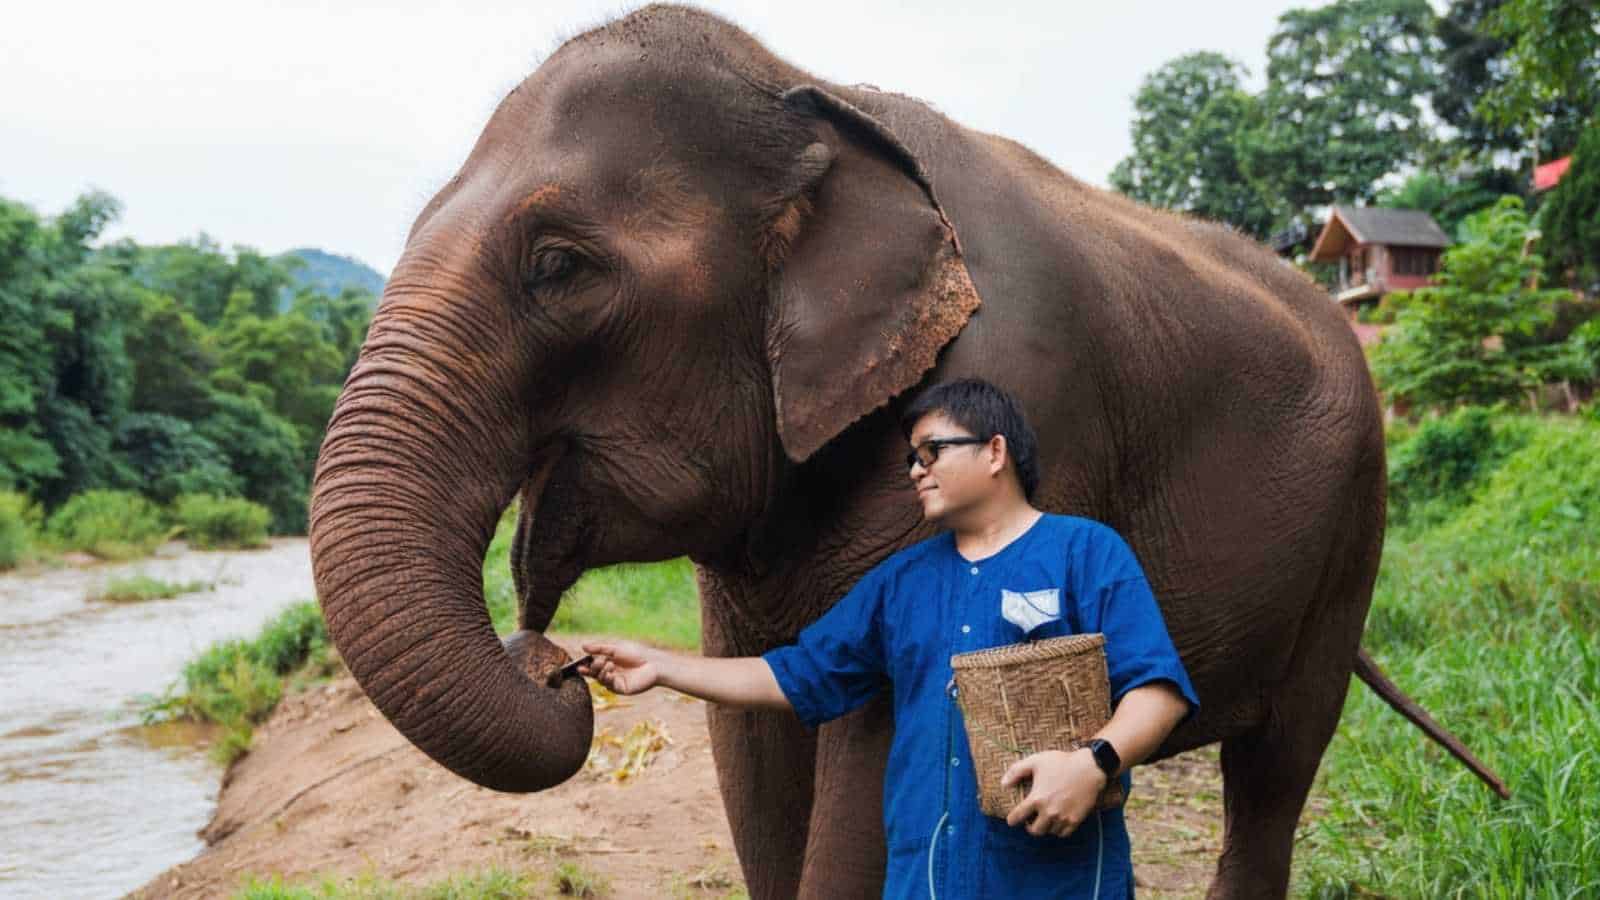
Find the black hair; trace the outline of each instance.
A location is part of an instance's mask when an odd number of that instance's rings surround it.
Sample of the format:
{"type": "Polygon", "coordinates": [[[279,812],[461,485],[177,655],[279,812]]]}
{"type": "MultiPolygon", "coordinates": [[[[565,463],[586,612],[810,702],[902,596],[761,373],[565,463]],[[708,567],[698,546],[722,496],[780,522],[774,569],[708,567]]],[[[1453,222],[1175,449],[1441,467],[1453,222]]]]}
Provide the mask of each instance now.
{"type": "Polygon", "coordinates": [[[987,440],[998,434],[1003,435],[1025,497],[1031,501],[1039,480],[1036,437],[1016,399],[1006,391],[982,379],[966,378],[934,385],[917,396],[900,416],[900,429],[908,441],[916,423],[930,413],[940,413],[978,438],[987,440]]]}

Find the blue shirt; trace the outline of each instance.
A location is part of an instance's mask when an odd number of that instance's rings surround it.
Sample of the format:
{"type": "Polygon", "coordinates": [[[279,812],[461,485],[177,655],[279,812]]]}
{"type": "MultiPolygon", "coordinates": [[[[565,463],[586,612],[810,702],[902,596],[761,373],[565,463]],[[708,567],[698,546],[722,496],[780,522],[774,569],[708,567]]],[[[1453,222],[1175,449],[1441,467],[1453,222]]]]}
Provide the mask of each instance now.
{"type": "Polygon", "coordinates": [[[961,712],[953,696],[952,654],[1043,638],[1082,633],[1104,632],[1113,706],[1133,687],[1159,680],[1170,681],[1188,702],[1187,721],[1200,705],[1169,636],[1144,573],[1126,542],[1112,528],[1088,519],[1047,513],[999,552],[978,561],[962,558],[949,531],[901,550],[870,570],[835,606],[799,634],[796,642],[763,655],[801,722],[812,728],[861,706],[888,682],[892,685],[895,730],[885,772],[883,811],[888,856],[884,898],[988,898],[1091,897],[1098,865],[1101,898],[1132,897],[1134,880],[1122,808],[1092,815],[1067,838],[1038,837],[982,814],[961,712]]]}

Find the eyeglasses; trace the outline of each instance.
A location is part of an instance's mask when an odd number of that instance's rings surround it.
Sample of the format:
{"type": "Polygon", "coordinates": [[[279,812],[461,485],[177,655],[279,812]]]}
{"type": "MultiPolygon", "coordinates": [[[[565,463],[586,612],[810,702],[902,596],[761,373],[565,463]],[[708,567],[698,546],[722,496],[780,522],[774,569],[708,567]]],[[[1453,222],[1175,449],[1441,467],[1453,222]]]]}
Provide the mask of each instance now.
{"type": "Polygon", "coordinates": [[[940,450],[944,447],[950,446],[983,444],[987,443],[987,439],[972,437],[958,437],[954,438],[931,438],[918,445],[905,456],[908,472],[920,462],[926,470],[938,459],[940,450]]]}

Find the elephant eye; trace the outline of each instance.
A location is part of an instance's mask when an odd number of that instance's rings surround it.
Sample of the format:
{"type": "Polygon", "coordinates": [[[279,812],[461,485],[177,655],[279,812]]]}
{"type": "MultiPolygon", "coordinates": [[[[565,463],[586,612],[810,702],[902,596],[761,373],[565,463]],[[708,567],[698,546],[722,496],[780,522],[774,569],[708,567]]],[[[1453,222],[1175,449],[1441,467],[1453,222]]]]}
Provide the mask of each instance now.
{"type": "Polygon", "coordinates": [[[533,258],[531,268],[526,279],[526,284],[529,289],[546,288],[570,276],[578,268],[578,260],[576,254],[564,248],[550,248],[538,252],[533,258]]]}

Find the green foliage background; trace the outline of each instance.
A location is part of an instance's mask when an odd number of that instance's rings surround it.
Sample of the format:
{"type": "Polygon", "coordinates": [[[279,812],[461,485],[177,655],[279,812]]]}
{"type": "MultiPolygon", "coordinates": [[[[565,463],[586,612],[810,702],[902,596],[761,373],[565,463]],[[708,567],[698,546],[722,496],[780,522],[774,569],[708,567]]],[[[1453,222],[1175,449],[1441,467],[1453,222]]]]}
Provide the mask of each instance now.
{"type": "Polygon", "coordinates": [[[94,490],[135,492],[163,506],[188,493],[245,498],[267,508],[274,533],[304,533],[309,477],[334,400],[357,354],[376,301],[371,292],[346,287],[332,296],[300,280],[298,256],[270,258],[242,246],[226,252],[206,236],[172,246],[142,246],[126,240],[95,247],[95,241],[121,211],[114,197],[92,191],[55,218],[43,217],[21,203],[0,197],[0,376],[0,487],[21,492],[52,513],[75,495],[94,490]]]}

